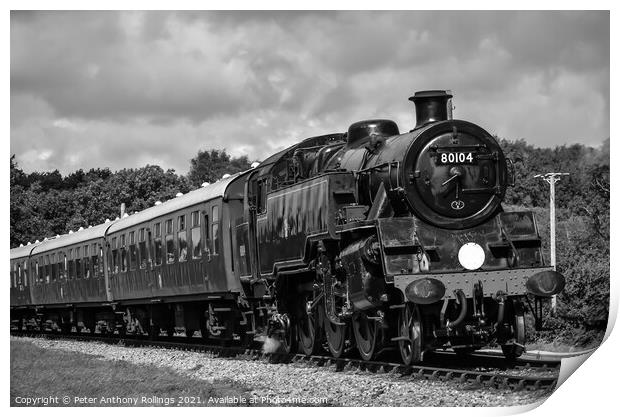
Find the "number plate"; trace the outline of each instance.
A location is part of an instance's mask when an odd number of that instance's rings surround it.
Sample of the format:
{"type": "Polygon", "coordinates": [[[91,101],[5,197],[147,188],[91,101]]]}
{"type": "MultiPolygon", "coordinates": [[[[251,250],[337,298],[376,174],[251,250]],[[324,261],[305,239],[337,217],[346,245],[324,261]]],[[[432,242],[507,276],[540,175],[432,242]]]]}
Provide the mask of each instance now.
{"type": "Polygon", "coordinates": [[[477,158],[475,152],[438,152],[437,155],[436,162],[438,165],[453,164],[477,164],[477,158]]]}

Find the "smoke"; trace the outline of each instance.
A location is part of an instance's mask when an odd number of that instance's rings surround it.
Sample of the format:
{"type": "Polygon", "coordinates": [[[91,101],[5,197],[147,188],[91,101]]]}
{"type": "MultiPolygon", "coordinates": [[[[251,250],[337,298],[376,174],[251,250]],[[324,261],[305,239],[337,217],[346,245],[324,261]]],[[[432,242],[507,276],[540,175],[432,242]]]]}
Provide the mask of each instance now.
{"type": "Polygon", "coordinates": [[[262,348],[264,353],[273,353],[277,352],[280,347],[281,343],[280,341],[274,338],[270,337],[266,337],[264,341],[263,346],[262,348]]]}

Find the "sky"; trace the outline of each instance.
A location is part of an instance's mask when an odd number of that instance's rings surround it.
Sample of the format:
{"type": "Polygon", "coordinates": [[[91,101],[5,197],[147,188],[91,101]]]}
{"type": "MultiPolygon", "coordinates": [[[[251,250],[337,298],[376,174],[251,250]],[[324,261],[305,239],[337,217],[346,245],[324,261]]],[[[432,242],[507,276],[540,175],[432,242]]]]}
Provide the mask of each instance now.
{"type": "Polygon", "coordinates": [[[396,12],[130,12],[11,12],[10,89],[10,149],[25,172],[59,170],[62,174],[97,167],[115,170],[155,164],[185,174],[199,149],[224,149],[234,156],[246,155],[258,161],[309,136],[345,131],[355,121],[377,117],[395,120],[403,133],[416,125],[413,104],[407,100],[416,90],[451,89],[454,95],[454,117],[479,124],[492,134],[509,139],[521,139],[540,147],[579,143],[598,147],[609,136],[610,40],[609,13],[593,11],[527,12],[426,11],[396,12]]]}

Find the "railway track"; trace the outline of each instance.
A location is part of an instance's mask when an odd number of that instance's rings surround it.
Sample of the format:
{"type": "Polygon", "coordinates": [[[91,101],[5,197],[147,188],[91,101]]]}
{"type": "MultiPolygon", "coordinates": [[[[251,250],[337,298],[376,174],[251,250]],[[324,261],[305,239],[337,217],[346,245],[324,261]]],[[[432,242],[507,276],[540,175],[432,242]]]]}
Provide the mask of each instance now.
{"type": "Polygon", "coordinates": [[[321,355],[308,356],[303,354],[283,353],[268,353],[258,349],[250,349],[237,346],[221,346],[207,345],[199,338],[179,340],[179,337],[166,337],[155,340],[151,340],[146,337],[121,337],[117,335],[85,334],[64,334],[56,333],[12,330],[10,335],[20,337],[42,337],[54,339],[89,341],[137,347],[150,347],[209,353],[224,358],[231,358],[247,360],[267,360],[272,363],[286,363],[305,364],[316,366],[330,367],[339,372],[360,370],[364,371],[397,375],[404,378],[416,378],[445,381],[451,380],[469,384],[473,386],[517,390],[552,390],[556,385],[561,361],[521,358],[509,363],[499,355],[487,354],[473,354],[466,357],[460,356],[448,351],[439,351],[427,353],[422,364],[408,366],[390,360],[384,361],[366,361],[352,357],[335,358],[321,355]]]}

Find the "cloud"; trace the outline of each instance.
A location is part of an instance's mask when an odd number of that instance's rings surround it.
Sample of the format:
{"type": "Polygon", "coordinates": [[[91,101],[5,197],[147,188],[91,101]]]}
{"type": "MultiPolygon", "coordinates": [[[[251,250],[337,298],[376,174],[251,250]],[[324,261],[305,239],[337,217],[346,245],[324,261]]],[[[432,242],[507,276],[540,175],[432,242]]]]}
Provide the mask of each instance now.
{"type": "Polygon", "coordinates": [[[346,130],[350,123],[368,117],[393,118],[404,132],[413,126],[413,107],[406,99],[416,90],[446,88],[455,91],[456,117],[480,123],[489,131],[508,138],[523,138],[542,147],[578,141],[595,145],[609,136],[609,12],[12,12],[11,17],[11,150],[26,171],[58,169],[65,174],[75,169],[108,166],[113,169],[154,163],[186,173],[190,160],[200,148],[225,148],[234,155],[247,154],[256,160],[308,136],[346,130]]]}

